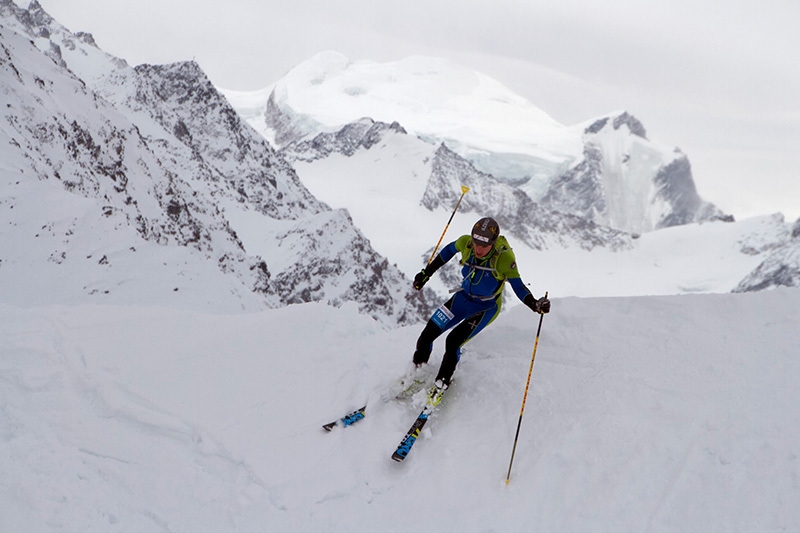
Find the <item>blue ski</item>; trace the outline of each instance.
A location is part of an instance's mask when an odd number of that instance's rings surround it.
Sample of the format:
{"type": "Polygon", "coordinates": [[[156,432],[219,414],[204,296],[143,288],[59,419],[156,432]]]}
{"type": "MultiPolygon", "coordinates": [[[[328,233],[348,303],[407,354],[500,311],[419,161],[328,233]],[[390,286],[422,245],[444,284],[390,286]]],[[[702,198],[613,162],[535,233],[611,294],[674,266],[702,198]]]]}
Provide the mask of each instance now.
{"type": "Polygon", "coordinates": [[[333,427],[337,426],[347,427],[363,419],[365,416],[366,405],[359,409],[358,409],[339,419],[329,423],[322,426],[326,431],[331,431],[333,427]]]}
{"type": "Polygon", "coordinates": [[[429,391],[426,403],[424,407],[392,455],[392,459],[399,462],[403,461],[407,456],[420,434],[423,428],[440,402],[446,387],[440,388],[434,385],[429,391]]]}

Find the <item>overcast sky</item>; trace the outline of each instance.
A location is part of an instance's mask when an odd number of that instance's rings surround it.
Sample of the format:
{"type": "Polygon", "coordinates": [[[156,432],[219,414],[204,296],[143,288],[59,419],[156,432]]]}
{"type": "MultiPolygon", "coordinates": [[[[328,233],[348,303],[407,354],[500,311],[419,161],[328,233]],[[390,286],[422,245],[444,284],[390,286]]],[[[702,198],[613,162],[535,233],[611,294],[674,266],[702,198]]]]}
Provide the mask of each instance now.
{"type": "Polygon", "coordinates": [[[38,0],[44,9],[72,31],[90,31],[102,49],[133,64],[196,60],[216,85],[227,89],[257,90],[279,79],[293,67],[323,50],[336,50],[353,60],[394,61],[414,54],[444,57],[488,74],[533,103],[567,126],[624,108],[641,120],[653,142],[678,147],[689,156],[700,195],[739,218],[781,211],[793,222],[800,213],[800,0],[492,0],[406,0],[398,3],[367,0],[38,0]]]}

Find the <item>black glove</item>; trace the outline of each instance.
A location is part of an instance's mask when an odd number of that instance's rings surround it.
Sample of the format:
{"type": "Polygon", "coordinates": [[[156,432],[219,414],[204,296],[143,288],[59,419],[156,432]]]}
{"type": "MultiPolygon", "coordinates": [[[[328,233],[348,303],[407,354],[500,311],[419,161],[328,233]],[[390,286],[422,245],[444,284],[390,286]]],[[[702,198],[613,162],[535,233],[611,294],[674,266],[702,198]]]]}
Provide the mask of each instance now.
{"type": "Polygon", "coordinates": [[[412,285],[415,290],[421,290],[430,278],[439,268],[445,264],[445,262],[441,257],[441,255],[437,255],[431,262],[416,275],[412,285]]]}
{"type": "Polygon", "coordinates": [[[427,282],[430,278],[430,277],[423,268],[419,273],[417,273],[412,284],[414,289],[418,290],[422,289],[427,282]]]}
{"type": "Polygon", "coordinates": [[[524,298],[523,303],[533,310],[535,312],[540,314],[544,314],[549,313],[550,309],[550,302],[548,298],[544,297],[537,299],[531,294],[529,294],[524,298]]]}

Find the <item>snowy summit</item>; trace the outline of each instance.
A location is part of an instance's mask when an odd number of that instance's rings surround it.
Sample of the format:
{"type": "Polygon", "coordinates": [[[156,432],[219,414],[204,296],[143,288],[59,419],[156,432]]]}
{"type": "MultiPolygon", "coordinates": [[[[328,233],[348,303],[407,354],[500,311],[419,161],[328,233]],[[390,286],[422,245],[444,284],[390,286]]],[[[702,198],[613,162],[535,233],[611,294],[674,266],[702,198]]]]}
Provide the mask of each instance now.
{"type": "MultiPolygon", "coordinates": [[[[546,143],[551,149],[565,128],[544,112],[486,75],[460,66],[446,59],[418,56],[383,64],[366,61],[351,61],[336,52],[325,52],[296,67],[274,86],[275,100],[320,123],[315,129],[309,126],[308,133],[323,127],[333,130],[367,116],[377,121],[398,122],[411,134],[459,142],[474,149],[511,153],[536,153],[538,145],[546,143]]],[[[580,146],[570,146],[568,152],[578,150],[580,146]]]]}

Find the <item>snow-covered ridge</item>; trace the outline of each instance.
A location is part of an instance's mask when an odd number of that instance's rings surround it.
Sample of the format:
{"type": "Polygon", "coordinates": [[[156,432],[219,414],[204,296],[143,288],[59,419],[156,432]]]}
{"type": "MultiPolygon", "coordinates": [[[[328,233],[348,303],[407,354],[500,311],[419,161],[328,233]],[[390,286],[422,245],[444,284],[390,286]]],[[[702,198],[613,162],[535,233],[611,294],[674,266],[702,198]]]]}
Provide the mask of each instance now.
{"type": "MultiPolygon", "coordinates": [[[[464,180],[472,187],[450,233],[465,232],[473,219],[490,213],[501,219],[520,259],[537,269],[527,277],[541,293],[540,278],[569,295],[634,294],[744,290],[796,283],[798,239],[790,237],[783,220],[771,221],[749,247],[726,246],[741,251],[720,263],[708,248],[698,251],[646,233],[642,239],[599,222],[598,202],[560,191],[557,210],[525,190],[534,180],[512,180],[485,173],[446,144],[406,134],[402,124],[362,119],[292,146],[310,147],[292,166],[239,117],[192,62],[132,68],[99,50],[87,34],[73,34],[48,17],[36,3],[28,12],[7,1],[1,3],[4,31],[20,31],[19,47],[9,32],[3,82],[22,106],[8,108],[3,131],[11,141],[3,155],[7,179],[4,239],[10,243],[0,260],[4,285],[15,302],[68,302],[88,296],[117,304],[136,293],[164,303],[256,309],[317,298],[337,304],[354,299],[362,309],[391,323],[425,317],[423,302],[408,287],[408,280],[424,263],[464,180]],[[650,283],[622,273],[640,264],[677,264],[685,253],[694,259],[681,275],[656,269],[650,283]],[[175,270],[166,286],[146,282],[158,264],[175,270]],[[295,247],[288,262],[283,252],[289,235],[310,247],[304,259],[295,247]],[[219,274],[232,285],[218,292],[204,289],[219,274]],[[325,247],[314,244],[318,230],[337,232],[325,247]],[[45,181],[17,180],[18,172],[31,172],[45,181]],[[637,281],[623,285],[606,282],[609,275],[637,281]],[[74,284],[58,283],[66,272],[76,273],[74,284]],[[607,256],[602,250],[630,250],[631,254],[607,256]],[[322,201],[348,212],[332,214],[322,201]],[[663,242],[659,251],[639,243],[663,242]],[[601,266],[588,270],[576,268],[584,263],[601,266]],[[311,278],[302,271],[309,267],[318,274],[311,278]],[[345,232],[352,212],[356,224],[345,232]],[[375,247],[380,256],[362,255],[375,247]],[[362,204],[365,189],[372,197],[362,204]],[[589,260],[579,254],[596,252],[589,260]]],[[[643,125],[625,112],[579,125],[583,140],[616,139],[619,153],[650,151],[643,125]]],[[[675,207],[657,212],[692,221],[693,189],[689,178],[675,207]]],[[[606,156],[575,167],[577,183],[601,184],[592,173],[606,156]]],[[[656,156],[682,169],[685,158],[681,153],[656,151],[656,156]]],[[[748,229],[717,232],[723,241],[748,229]]]]}

